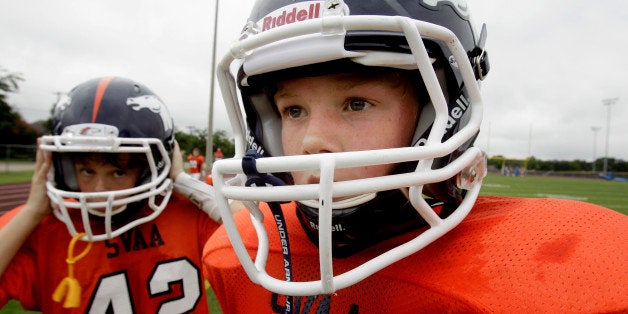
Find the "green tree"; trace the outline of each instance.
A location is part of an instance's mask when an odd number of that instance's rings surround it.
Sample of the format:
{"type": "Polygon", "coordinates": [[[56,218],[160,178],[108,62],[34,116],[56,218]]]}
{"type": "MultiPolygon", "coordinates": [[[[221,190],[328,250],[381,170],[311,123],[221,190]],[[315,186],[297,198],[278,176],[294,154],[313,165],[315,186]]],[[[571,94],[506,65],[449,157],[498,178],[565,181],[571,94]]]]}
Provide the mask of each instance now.
{"type": "Polygon", "coordinates": [[[24,121],[19,113],[14,110],[7,100],[9,93],[16,93],[19,89],[18,82],[24,80],[19,73],[10,73],[0,67],[0,133],[2,136],[0,139],[0,144],[22,144],[27,145],[35,143],[38,135],[37,131],[24,121]]]}
{"type": "Polygon", "coordinates": [[[213,149],[214,153],[219,147],[223,153],[225,158],[233,157],[235,154],[235,149],[234,140],[227,137],[226,131],[222,130],[214,131],[213,138],[213,149]]]}
{"type": "Polygon", "coordinates": [[[532,156],[528,159],[527,166],[527,170],[538,170],[540,167],[541,161],[532,156]]]}
{"type": "MultiPolygon", "coordinates": [[[[179,130],[175,132],[175,137],[185,158],[190,152],[191,154],[193,148],[200,148],[201,154],[205,155],[206,149],[207,129],[200,129],[192,127],[186,132],[179,130]]],[[[213,135],[213,152],[220,148],[224,154],[224,158],[234,157],[235,152],[235,148],[233,139],[229,138],[225,130],[216,130],[213,135]]]]}
{"type": "Polygon", "coordinates": [[[178,129],[175,133],[175,137],[184,156],[185,157],[192,152],[193,148],[199,148],[204,156],[206,144],[206,140],[207,132],[205,129],[201,129],[190,127],[189,132],[185,132],[178,129]]]}
{"type": "MultiPolygon", "coordinates": [[[[623,161],[625,160],[617,159],[619,160],[614,160],[613,170],[617,171],[618,172],[628,172],[628,161],[623,161]]],[[[601,167],[597,169],[602,169],[601,167]]]]}

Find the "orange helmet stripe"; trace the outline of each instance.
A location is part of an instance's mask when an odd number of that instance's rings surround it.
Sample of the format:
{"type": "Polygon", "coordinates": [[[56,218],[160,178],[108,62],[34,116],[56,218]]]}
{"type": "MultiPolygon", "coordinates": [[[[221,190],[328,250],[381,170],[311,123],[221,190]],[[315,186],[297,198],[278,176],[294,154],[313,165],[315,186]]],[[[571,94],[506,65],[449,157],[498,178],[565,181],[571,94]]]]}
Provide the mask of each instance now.
{"type": "Polygon", "coordinates": [[[99,82],[94,100],[93,110],[92,115],[92,123],[96,122],[96,120],[101,102],[105,92],[109,84],[112,79],[111,77],[107,78],[104,78],[99,82]]]}

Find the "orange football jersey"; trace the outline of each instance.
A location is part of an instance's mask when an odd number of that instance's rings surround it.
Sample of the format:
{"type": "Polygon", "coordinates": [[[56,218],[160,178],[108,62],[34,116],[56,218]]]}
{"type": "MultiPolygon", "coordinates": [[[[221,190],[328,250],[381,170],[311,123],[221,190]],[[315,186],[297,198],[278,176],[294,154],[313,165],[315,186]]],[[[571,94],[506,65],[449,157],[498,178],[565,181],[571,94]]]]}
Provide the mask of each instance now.
{"type": "MultiPolygon", "coordinates": [[[[218,226],[211,218],[190,202],[173,195],[164,211],[154,220],[136,227],[113,239],[94,243],[88,254],[74,264],[74,274],[82,288],[79,308],[69,310],[62,308],[62,303],[53,302],[52,292],[68,273],[66,260],[71,237],[63,223],[51,215],[42,221],[19,250],[0,280],[0,307],[11,299],[18,299],[25,309],[38,310],[47,313],[84,313],[92,311],[102,314],[108,310],[117,313],[156,313],[160,311],[167,313],[208,313],[207,301],[201,264],[201,256],[204,243],[218,226]]],[[[0,225],[10,219],[20,207],[1,217],[0,225]]],[[[80,253],[86,245],[79,240],[75,249],[75,254],[80,253]]]]}
{"type": "MultiPolygon", "coordinates": [[[[491,312],[520,313],[615,312],[628,311],[628,216],[596,205],[575,201],[552,199],[532,199],[501,197],[480,197],[470,213],[459,226],[422,250],[374,274],[361,282],[330,295],[293,298],[292,307],[293,313],[400,313],[435,312],[491,312]]],[[[223,226],[210,239],[204,249],[203,263],[211,284],[225,313],[269,313],[283,311],[286,296],[276,295],[251,282],[239,262],[228,240],[223,226]]],[[[319,280],[318,252],[316,246],[309,241],[295,215],[295,207],[293,203],[283,206],[289,235],[294,281],[319,280]]],[[[410,233],[376,245],[348,258],[334,259],[334,274],[339,274],[358,265],[374,255],[414,236],[410,233]]],[[[268,274],[284,280],[283,258],[277,230],[266,207],[265,225],[269,231],[270,253],[268,260],[268,274]]],[[[248,211],[244,210],[236,214],[236,224],[248,227],[242,237],[252,257],[256,253],[257,237],[250,223],[248,211]]]]}
{"type": "Polygon", "coordinates": [[[196,173],[202,173],[202,168],[204,161],[205,163],[205,158],[200,155],[196,156],[190,155],[186,158],[189,163],[189,173],[193,174],[196,173]]]}

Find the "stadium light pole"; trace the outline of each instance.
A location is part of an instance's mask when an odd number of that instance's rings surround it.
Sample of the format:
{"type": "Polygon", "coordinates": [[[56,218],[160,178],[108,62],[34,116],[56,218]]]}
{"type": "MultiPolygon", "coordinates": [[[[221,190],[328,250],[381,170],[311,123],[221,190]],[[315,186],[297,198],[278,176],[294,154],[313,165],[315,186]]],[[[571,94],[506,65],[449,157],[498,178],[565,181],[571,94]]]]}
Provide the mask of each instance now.
{"type": "Polygon", "coordinates": [[[595,172],[596,167],[596,163],[597,141],[597,132],[602,128],[597,126],[592,126],[591,129],[592,130],[594,134],[593,143],[593,155],[592,172],[595,172]]]}
{"type": "Polygon", "coordinates": [[[487,157],[490,156],[490,149],[491,131],[491,124],[489,121],[488,125],[487,142],[487,146],[486,153],[487,157]]]}
{"type": "Polygon", "coordinates": [[[210,85],[209,105],[208,128],[206,143],[206,168],[207,172],[211,171],[213,164],[213,122],[214,100],[215,76],[216,49],[217,43],[217,35],[219,4],[219,0],[215,0],[214,23],[214,28],[212,54],[210,85]]]}
{"type": "Polygon", "coordinates": [[[533,127],[532,123],[530,123],[529,128],[528,144],[527,157],[530,158],[531,156],[532,137],[532,127],[533,127]]]}
{"type": "Polygon", "coordinates": [[[602,100],[603,104],[603,105],[607,106],[607,118],[606,137],[605,154],[603,166],[603,171],[604,175],[608,175],[608,165],[609,145],[610,127],[611,107],[614,103],[618,101],[618,97],[614,98],[606,99],[602,100]]]}

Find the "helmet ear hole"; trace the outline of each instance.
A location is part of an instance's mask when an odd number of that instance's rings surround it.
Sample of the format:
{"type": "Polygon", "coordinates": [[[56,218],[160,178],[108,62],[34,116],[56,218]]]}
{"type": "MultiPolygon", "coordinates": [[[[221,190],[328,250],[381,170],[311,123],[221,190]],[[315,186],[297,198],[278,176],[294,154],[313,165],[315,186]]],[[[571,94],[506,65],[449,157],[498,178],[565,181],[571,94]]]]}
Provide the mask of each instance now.
{"type": "Polygon", "coordinates": [[[72,159],[68,153],[53,153],[53,159],[55,182],[57,188],[61,189],[65,189],[71,191],[79,191],[78,183],[76,177],[76,173],[72,159]]]}
{"type": "MultiPolygon", "coordinates": [[[[139,155],[138,153],[136,162],[142,169],[140,176],[138,179],[137,186],[148,183],[152,180],[151,176],[152,172],[149,163],[147,155],[139,155]]],[[[166,165],[165,164],[164,158],[172,158],[172,152],[170,149],[167,156],[163,156],[156,145],[151,145],[151,153],[158,173],[162,171],[166,165]]]]}

